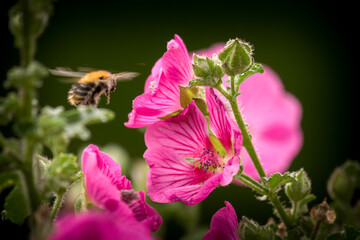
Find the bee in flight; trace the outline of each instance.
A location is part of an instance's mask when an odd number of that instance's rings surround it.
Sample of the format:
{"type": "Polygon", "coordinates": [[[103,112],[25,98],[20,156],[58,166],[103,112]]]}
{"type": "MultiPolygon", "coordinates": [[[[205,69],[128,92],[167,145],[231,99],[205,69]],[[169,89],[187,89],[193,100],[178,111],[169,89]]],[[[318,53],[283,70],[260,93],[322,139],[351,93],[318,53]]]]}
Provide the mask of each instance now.
{"type": "Polygon", "coordinates": [[[107,96],[107,103],[110,104],[110,93],[115,91],[117,81],[129,80],[137,76],[139,73],[131,72],[124,72],[113,74],[107,71],[102,70],[94,71],[89,72],[89,73],[69,71],[61,68],[59,68],[52,70],[48,70],[54,75],[65,77],[70,77],[77,78],[76,83],[74,83],[68,93],[68,100],[70,104],[75,106],[84,105],[88,105],[97,106],[99,102],[101,95],[107,96]]]}

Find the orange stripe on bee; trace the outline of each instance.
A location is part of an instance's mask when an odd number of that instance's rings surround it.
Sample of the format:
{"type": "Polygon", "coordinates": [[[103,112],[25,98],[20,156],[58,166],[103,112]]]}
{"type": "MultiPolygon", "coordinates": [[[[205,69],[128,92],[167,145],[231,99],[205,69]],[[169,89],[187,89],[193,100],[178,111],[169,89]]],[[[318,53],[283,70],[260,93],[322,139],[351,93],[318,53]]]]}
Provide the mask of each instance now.
{"type": "Polygon", "coordinates": [[[78,82],[80,84],[84,83],[93,82],[98,79],[104,78],[108,78],[111,74],[110,72],[101,70],[99,71],[94,71],[87,74],[81,78],[78,82]]]}

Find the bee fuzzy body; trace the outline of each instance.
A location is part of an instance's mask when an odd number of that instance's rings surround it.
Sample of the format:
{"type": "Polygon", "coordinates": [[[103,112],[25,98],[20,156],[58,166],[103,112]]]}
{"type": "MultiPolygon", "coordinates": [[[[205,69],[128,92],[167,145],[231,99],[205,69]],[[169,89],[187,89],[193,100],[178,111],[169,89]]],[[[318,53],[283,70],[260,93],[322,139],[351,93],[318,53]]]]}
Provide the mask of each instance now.
{"type": "MultiPolygon", "coordinates": [[[[117,81],[122,80],[131,79],[139,74],[132,72],[124,72],[115,74],[111,74],[110,72],[99,70],[101,71],[94,71],[84,75],[75,83],[72,86],[68,93],[68,100],[70,104],[75,106],[84,105],[88,105],[97,106],[99,102],[101,95],[106,95],[108,104],[110,101],[110,93],[115,91],[117,81]]],[[[59,75],[68,76],[75,75],[74,72],[66,72],[62,70],[53,70],[52,73],[59,75]]]]}
{"type": "Polygon", "coordinates": [[[111,102],[110,101],[110,93],[116,90],[116,81],[114,80],[102,81],[98,81],[81,83],[75,83],[71,88],[68,94],[68,100],[71,104],[75,106],[84,105],[92,105],[97,106],[101,95],[107,95],[107,103],[111,102]]]}

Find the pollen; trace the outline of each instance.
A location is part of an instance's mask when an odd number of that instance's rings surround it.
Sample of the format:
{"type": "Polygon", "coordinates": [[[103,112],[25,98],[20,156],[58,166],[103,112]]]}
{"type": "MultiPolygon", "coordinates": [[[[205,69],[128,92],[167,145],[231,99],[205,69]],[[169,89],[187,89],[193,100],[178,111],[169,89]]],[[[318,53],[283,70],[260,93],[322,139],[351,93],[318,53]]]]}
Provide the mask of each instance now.
{"type": "Polygon", "coordinates": [[[209,148],[203,148],[203,151],[199,159],[195,161],[194,160],[194,164],[204,171],[204,172],[211,171],[214,173],[219,169],[223,169],[225,167],[225,163],[223,163],[223,158],[219,153],[214,151],[209,148]]]}
{"type": "Polygon", "coordinates": [[[78,81],[79,84],[88,82],[92,82],[98,79],[107,78],[111,75],[111,73],[107,71],[99,70],[101,71],[95,71],[88,73],[84,76],[78,81]]]}

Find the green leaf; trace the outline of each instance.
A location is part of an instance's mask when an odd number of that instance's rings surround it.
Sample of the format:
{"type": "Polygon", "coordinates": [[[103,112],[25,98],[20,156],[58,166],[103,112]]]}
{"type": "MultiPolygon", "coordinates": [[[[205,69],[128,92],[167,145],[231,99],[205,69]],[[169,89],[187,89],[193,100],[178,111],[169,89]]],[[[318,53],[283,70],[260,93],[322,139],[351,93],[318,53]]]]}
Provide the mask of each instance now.
{"type": "Polygon", "coordinates": [[[45,171],[46,187],[47,191],[52,191],[57,193],[58,192],[68,188],[72,184],[75,179],[78,179],[77,175],[79,174],[79,167],[77,164],[77,157],[71,154],[60,154],[46,167],[45,171]]]}
{"type": "Polygon", "coordinates": [[[6,188],[13,186],[17,183],[18,183],[18,174],[16,172],[12,171],[10,172],[5,172],[0,174],[0,193],[6,188]]]}
{"type": "Polygon", "coordinates": [[[276,228],[277,227],[273,225],[269,225],[261,226],[256,222],[243,216],[241,221],[238,227],[238,232],[240,239],[249,240],[273,240],[277,239],[275,235],[276,228]]]}
{"type": "Polygon", "coordinates": [[[264,179],[268,186],[273,190],[278,190],[284,185],[288,183],[296,181],[295,180],[295,175],[293,172],[289,173],[290,172],[286,172],[283,174],[279,173],[275,173],[273,174],[268,178],[266,178],[264,179]]]}
{"type": "Polygon", "coordinates": [[[112,111],[105,109],[99,109],[89,106],[81,106],[75,109],[65,111],[63,106],[61,106],[54,108],[47,106],[42,109],[37,122],[37,134],[42,140],[47,147],[49,147],[55,156],[65,151],[69,143],[72,138],[79,138],[86,141],[90,136],[90,131],[85,127],[88,125],[100,123],[105,123],[113,119],[115,115],[112,111]]]}
{"type": "Polygon", "coordinates": [[[11,92],[5,97],[7,98],[0,98],[0,125],[5,125],[9,123],[14,117],[18,112],[20,108],[20,100],[16,93],[12,92],[11,92]]]}
{"type": "Polygon", "coordinates": [[[29,214],[30,213],[29,209],[23,188],[18,183],[12,190],[6,198],[5,200],[4,209],[6,212],[6,217],[12,222],[21,226],[25,219],[29,214]]]}
{"type": "Polygon", "coordinates": [[[264,71],[262,64],[258,63],[254,63],[250,69],[245,72],[246,73],[240,74],[235,76],[235,81],[236,89],[238,90],[241,83],[245,81],[248,78],[253,75],[257,73],[263,73],[264,71]]]}

